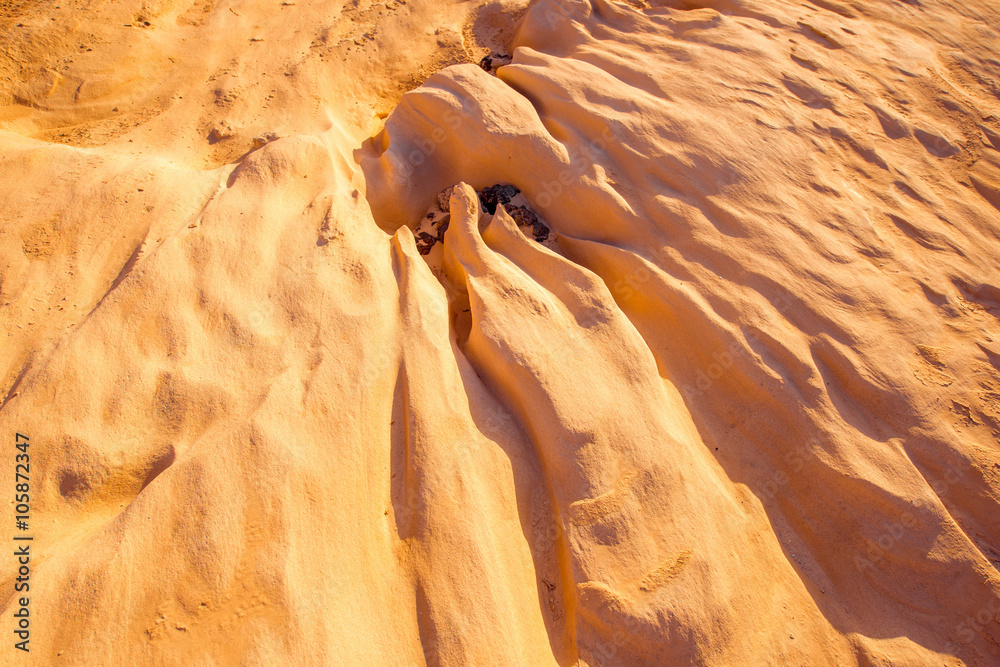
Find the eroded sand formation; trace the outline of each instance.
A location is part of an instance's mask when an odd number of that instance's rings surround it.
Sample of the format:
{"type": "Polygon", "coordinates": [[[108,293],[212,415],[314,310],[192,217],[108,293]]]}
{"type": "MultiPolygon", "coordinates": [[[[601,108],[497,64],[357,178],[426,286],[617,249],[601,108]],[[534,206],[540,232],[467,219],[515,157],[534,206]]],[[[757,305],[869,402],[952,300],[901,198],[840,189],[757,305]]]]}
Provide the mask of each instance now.
{"type": "MultiPolygon", "coordinates": [[[[994,665],[1000,660],[1000,10],[990,2],[713,1],[620,4],[596,0],[448,4],[419,0],[378,3],[23,0],[0,9],[0,340],[2,467],[13,480],[15,431],[31,435],[32,551],[31,655],[0,645],[2,665],[994,665]],[[519,199],[484,211],[477,189],[512,184],[519,199]]],[[[2,558],[4,637],[11,638],[15,561],[2,558]]]]}

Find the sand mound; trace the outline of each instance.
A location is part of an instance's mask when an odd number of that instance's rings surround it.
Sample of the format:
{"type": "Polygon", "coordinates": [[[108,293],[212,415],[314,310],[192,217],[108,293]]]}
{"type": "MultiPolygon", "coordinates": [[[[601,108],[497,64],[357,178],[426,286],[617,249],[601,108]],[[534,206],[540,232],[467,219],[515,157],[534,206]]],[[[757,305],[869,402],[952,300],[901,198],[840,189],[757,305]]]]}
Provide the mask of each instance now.
{"type": "MultiPolygon", "coordinates": [[[[169,665],[375,664],[510,665],[991,665],[1000,661],[1000,70],[1000,12],[987,2],[618,2],[570,0],[460,5],[283,2],[62,4],[13,3],[0,14],[0,183],[0,372],[0,432],[12,445],[2,464],[14,480],[15,432],[31,435],[31,654],[2,647],[2,664],[169,665]]],[[[9,640],[16,568],[11,556],[0,567],[9,640]]],[[[15,535],[15,503],[3,515],[15,535]]]]}

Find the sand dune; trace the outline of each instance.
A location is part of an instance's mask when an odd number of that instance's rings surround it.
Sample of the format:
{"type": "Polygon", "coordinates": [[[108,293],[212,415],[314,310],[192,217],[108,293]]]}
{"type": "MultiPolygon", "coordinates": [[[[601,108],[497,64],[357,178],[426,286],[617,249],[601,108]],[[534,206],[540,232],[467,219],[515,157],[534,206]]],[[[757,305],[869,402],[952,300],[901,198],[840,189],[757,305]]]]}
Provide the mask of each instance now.
{"type": "Polygon", "coordinates": [[[0,7],[0,432],[7,443],[6,538],[31,535],[30,652],[17,650],[17,557],[0,560],[4,626],[0,665],[991,665],[1000,663],[1000,32],[1000,11],[990,2],[715,1],[351,2],[26,2],[0,7]],[[30,436],[30,528],[16,529],[16,433],[30,436]],[[481,193],[500,183],[513,198],[481,193]]]}

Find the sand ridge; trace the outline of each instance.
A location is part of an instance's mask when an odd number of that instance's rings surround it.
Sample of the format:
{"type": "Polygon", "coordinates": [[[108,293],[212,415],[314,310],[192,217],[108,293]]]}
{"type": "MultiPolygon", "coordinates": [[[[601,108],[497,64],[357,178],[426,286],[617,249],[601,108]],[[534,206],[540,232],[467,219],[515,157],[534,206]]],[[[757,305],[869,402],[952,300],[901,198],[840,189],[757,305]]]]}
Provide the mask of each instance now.
{"type": "Polygon", "coordinates": [[[50,0],[4,8],[0,92],[0,268],[0,432],[31,432],[36,583],[31,657],[0,649],[3,664],[465,664],[653,665],[674,664],[989,665],[1000,659],[1000,290],[1000,132],[997,9],[987,2],[630,2],[569,0],[487,4],[258,2],[58,4],[50,0]],[[502,206],[485,212],[476,190],[509,183],[552,232],[543,245],[502,206]],[[450,186],[447,230],[425,256],[413,234],[450,186]],[[491,49],[512,59],[490,73],[475,64],[491,49]]]}

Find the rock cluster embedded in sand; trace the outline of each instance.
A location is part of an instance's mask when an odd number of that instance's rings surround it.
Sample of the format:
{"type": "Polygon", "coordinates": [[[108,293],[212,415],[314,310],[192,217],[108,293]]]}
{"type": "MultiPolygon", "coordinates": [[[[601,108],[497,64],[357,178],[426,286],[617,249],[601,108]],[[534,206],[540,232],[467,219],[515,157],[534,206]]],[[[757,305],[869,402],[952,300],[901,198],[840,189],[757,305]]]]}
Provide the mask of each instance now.
{"type": "MultiPolygon", "coordinates": [[[[994,2],[809,0],[435,2],[370,2],[86,3],[44,0],[0,7],[0,438],[31,435],[31,654],[0,646],[0,665],[994,665],[1000,663],[1000,12],[994,2]]],[[[13,558],[0,561],[6,637],[16,602],[13,558]]],[[[14,480],[13,448],[0,462],[14,480]]]]}

